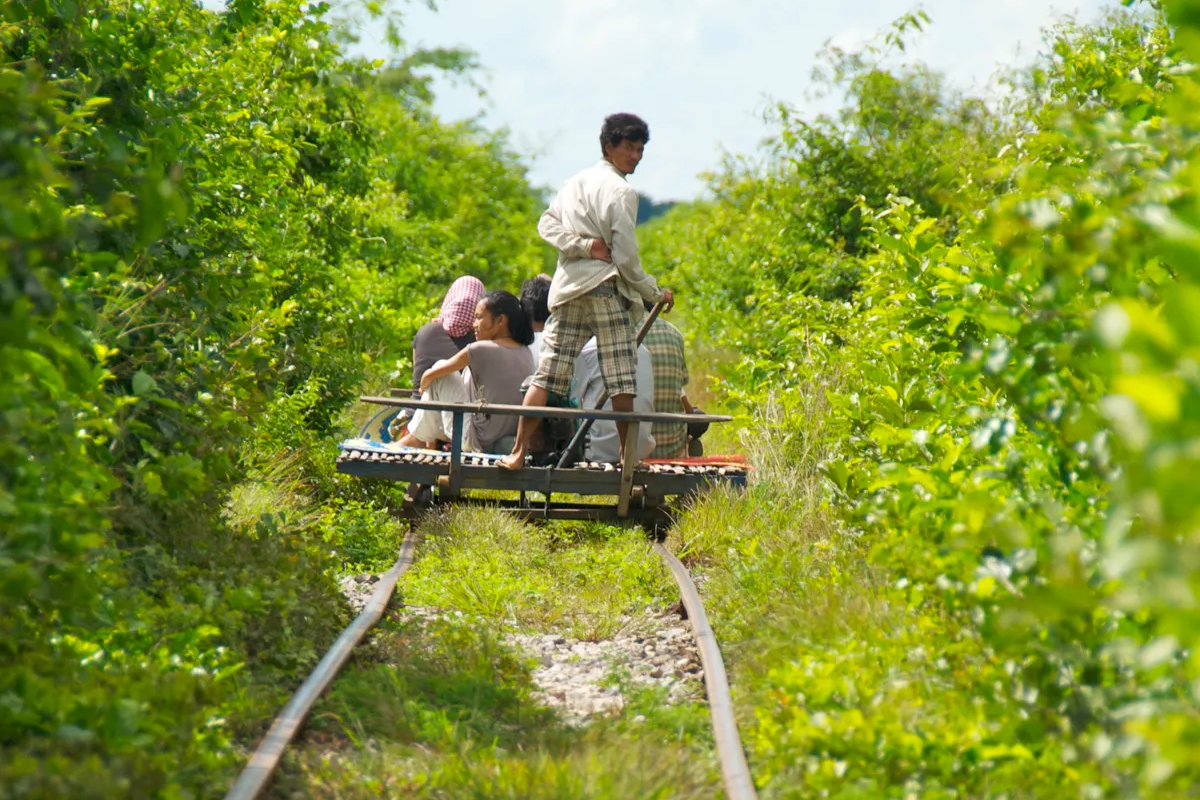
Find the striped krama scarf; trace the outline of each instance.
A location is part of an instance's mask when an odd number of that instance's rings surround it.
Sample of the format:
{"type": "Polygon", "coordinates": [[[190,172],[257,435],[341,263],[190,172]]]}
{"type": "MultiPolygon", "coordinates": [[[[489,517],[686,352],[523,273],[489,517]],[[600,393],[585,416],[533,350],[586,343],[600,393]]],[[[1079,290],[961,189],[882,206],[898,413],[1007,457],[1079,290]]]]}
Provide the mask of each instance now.
{"type": "Polygon", "coordinates": [[[479,279],[469,276],[464,276],[454,281],[444,299],[438,319],[446,333],[453,337],[462,337],[472,330],[475,317],[475,307],[485,294],[485,287],[479,279]]]}

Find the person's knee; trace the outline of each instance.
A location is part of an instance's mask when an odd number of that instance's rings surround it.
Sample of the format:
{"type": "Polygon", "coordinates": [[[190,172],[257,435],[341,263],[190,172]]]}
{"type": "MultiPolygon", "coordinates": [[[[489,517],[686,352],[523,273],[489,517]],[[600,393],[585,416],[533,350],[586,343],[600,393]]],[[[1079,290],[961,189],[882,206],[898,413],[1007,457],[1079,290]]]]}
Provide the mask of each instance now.
{"type": "Polygon", "coordinates": [[[424,398],[430,400],[441,400],[451,383],[449,375],[444,375],[430,381],[426,389],[423,394],[424,398]]]}
{"type": "MultiPolygon", "coordinates": [[[[545,406],[551,393],[550,389],[536,376],[528,382],[527,387],[523,382],[523,405],[545,406]]],[[[522,420],[527,419],[536,419],[523,417],[522,420]]]]}
{"type": "Polygon", "coordinates": [[[628,412],[633,410],[635,395],[623,393],[614,395],[611,398],[612,406],[615,411],[628,412]]]}

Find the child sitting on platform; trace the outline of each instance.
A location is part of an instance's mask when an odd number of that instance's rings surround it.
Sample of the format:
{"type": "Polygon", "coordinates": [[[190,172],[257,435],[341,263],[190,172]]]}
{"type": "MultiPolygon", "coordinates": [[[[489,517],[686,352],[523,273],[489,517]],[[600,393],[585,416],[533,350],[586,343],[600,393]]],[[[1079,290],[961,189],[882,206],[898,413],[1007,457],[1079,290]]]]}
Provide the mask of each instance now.
{"type": "MultiPolygon", "coordinates": [[[[521,384],[536,368],[528,346],[533,340],[532,324],[519,299],[508,291],[491,291],[479,301],[475,310],[475,341],[450,358],[437,362],[423,374],[419,387],[422,400],[456,403],[522,404],[521,384]],[[469,367],[471,372],[466,376],[460,373],[469,367]]],[[[467,414],[464,421],[463,452],[489,452],[498,441],[516,433],[519,417],[484,414],[467,414]]],[[[450,440],[453,428],[453,412],[445,411],[417,410],[409,424],[409,433],[398,442],[404,446],[433,448],[438,440],[450,440]]]]}

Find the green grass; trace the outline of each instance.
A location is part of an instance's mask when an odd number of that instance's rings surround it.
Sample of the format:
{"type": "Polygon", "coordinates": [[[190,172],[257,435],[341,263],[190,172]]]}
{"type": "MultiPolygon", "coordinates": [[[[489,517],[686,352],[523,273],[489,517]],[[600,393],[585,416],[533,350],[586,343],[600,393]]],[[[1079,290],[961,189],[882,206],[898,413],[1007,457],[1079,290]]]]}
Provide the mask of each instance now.
{"type": "Polygon", "coordinates": [[[439,757],[409,748],[386,746],[352,760],[329,754],[306,753],[299,763],[304,775],[303,789],[286,786],[275,796],[288,798],[287,790],[299,792],[300,797],[350,799],[358,798],[403,797],[476,800],[526,800],[598,800],[661,799],[688,800],[720,796],[719,783],[714,782],[709,764],[675,747],[628,741],[616,748],[610,740],[592,737],[560,750],[507,751],[498,747],[480,747],[439,757]]]}
{"type": "Polygon", "coordinates": [[[531,631],[553,631],[582,640],[594,641],[610,637],[625,624],[623,617],[640,614],[648,607],[663,607],[675,599],[674,583],[642,531],[595,524],[559,523],[542,526],[526,525],[494,510],[461,507],[426,522],[422,529],[425,537],[416,562],[402,586],[406,603],[449,608],[531,631]]]}
{"type": "Polygon", "coordinates": [[[245,531],[254,531],[262,519],[269,517],[275,519],[277,530],[282,533],[295,533],[315,523],[320,517],[313,500],[305,490],[303,469],[298,457],[293,453],[281,452],[268,458],[251,470],[247,479],[233,487],[222,511],[222,515],[232,527],[245,531]]]}
{"type": "Polygon", "coordinates": [[[534,690],[528,665],[519,654],[502,645],[489,625],[458,619],[409,620],[389,623],[387,632],[361,654],[353,667],[340,677],[331,693],[313,713],[312,729],[339,732],[355,742],[384,741],[453,750],[460,744],[480,742],[506,747],[522,743],[561,738],[564,732],[552,712],[536,704],[530,696],[534,690]]]}
{"type": "Polygon", "coordinates": [[[402,795],[435,798],[643,798],[710,798],[718,791],[705,710],[700,706],[664,707],[662,692],[632,690],[624,712],[581,730],[565,726],[555,713],[533,700],[532,663],[500,642],[490,621],[457,616],[428,622],[388,620],[383,634],[357,654],[356,659],[316,708],[301,745],[291,753],[272,790],[275,797],[359,798],[402,795]]]}

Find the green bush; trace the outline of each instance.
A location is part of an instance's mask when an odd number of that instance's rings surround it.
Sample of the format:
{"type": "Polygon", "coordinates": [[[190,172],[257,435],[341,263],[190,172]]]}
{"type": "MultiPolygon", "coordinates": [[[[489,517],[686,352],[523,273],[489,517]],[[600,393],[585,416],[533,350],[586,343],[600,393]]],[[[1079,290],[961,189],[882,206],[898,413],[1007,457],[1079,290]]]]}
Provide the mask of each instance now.
{"type": "Polygon", "coordinates": [[[332,574],[342,566],[326,539],[346,538],[375,554],[385,544],[359,544],[326,504],[343,493],[355,516],[377,521],[386,494],[335,479],[330,438],[342,431],[341,411],[367,381],[406,359],[411,334],[436,301],[430,291],[464,271],[511,285],[538,268],[543,255],[530,224],[539,202],[502,139],[436,121],[423,103],[424,82],[343,57],[329,6],[278,0],[239,0],[219,14],[176,0],[34,0],[0,6],[0,531],[0,706],[0,783],[11,796],[197,796],[223,784],[233,765],[232,739],[255,736],[285,690],[316,660],[346,617],[332,574]]]}
{"type": "MultiPolygon", "coordinates": [[[[1182,2],[1109,16],[1094,25],[1066,23],[1048,32],[1049,55],[1011,81],[1017,91],[998,120],[961,116],[944,130],[915,120],[874,152],[873,126],[911,114],[913,98],[932,97],[934,107],[953,108],[924,73],[834,52],[834,72],[849,64],[848,105],[828,140],[922,166],[918,180],[897,180],[885,196],[871,189],[872,170],[860,159],[808,161],[830,151],[797,144],[819,127],[782,118],[781,148],[797,163],[790,174],[734,170],[717,179],[715,202],[673,212],[654,226],[650,250],[744,355],[724,377],[726,394],[753,409],[799,407],[817,386],[829,407],[819,425],[798,424],[793,439],[824,477],[824,500],[838,524],[820,540],[840,551],[844,525],[866,567],[850,567],[782,531],[771,531],[711,556],[731,593],[716,596],[728,640],[749,636],[744,622],[782,611],[777,633],[746,645],[761,659],[745,676],[753,691],[752,770],[780,796],[1190,796],[1197,774],[1196,566],[1200,565],[1200,495],[1195,490],[1200,393],[1194,364],[1200,296],[1194,285],[1200,253],[1198,90],[1189,61],[1200,57],[1195,3],[1182,2]],[[863,618],[845,612],[831,631],[785,605],[789,593],[770,589],[798,574],[811,601],[830,594],[877,610],[863,618]],[[828,186],[859,187],[852,217],[829,218],[828,199],[809,194],[813,169],[829,174],[828,186]],[[853,292],[810,291],[832,272],[855,275],[853,292]],[[855,247],[813,235],[853,220],[855,247]],[[946,666],[905,665],[913,648],[944,654],[946,666]]],[[[705,553],[711,532],[686,532],[687,544],[705,553]]]]}

